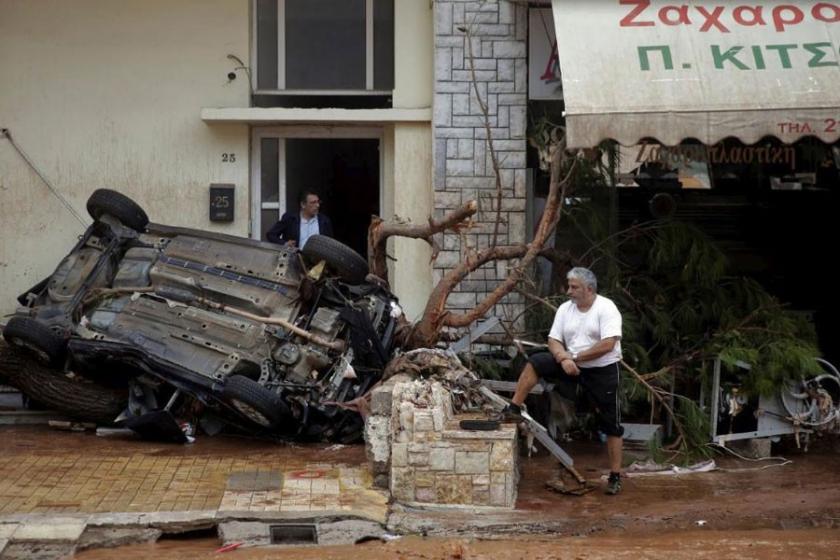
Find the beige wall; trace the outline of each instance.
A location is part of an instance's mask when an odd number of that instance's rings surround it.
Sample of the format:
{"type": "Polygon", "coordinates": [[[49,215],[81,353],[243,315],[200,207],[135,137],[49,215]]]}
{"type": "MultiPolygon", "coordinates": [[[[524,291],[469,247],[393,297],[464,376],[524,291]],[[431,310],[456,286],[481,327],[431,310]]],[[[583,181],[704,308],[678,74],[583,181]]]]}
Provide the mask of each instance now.
{"type": "MultiPolygon", "coordinates": [[[[0,127],[6,127],[44,175],[86,221],[85,201],[94,188],[107,187],[122,191],[141,203],[153,221],[222,230],[234,234],[247,234],[248,126],[236,125],[207,127],[198,117],[202,106],[247,106],[249,86],[243,74],[229,84],[225,75],[236,65],[226,58],[229,52],[247,61],[249,44],[249,1],[211,0],[3,0],[0,21],[0,127]],[[214,227],[208,220],[208,184],[216,181],[236,184],[236,223],[214,227]],[[222,153],[236,153],[236,163],[222,163],[222,153]]],[[[12,296],[49,274],[85,227],[64,208],[7,142],[0,138],[0,249],[0,311],[10,311],[12,296]]]]}
{"type": "Polygon", "coordinates": [[[434,84],[433,83],[434,38],[432,2],[427,0],[395,0],[395,87],[392,104],[396,108],[427,108],[432,106],[434,84]]]}
{"type": "MultiPolygon", "coordinates": [[[[86,221],[85,201],[94,188],[107,187],[124,192],[142,205],[153,221],[248,235],[250,199],[249,124],[207,124],[200,120],[201,107],[249,107],[247,76],[240,70],[230,84],[226,76],[237,64],[226,57],[233,53],[248,64],[250,45],[249,0],[3,0],[0,18],[0,127],[8,129],[38,168],[86,221]],[[207,216],[209,183],[236,184],[236,220],[231,224],[211,223],[207,216]],[[223,163],[221,155],[234,153],[235,163],[223,163]]],[[[13,310],[15,296],[51,272],[88,223],[81,224],[57,199],[5,139],[0,139],[0,314],[13,310]]],[[[431,212],[431,124],[381,124],[385,132],[383,187],[386,219],[396,214],[424,221],[431,212]]],[[[394,108],[430,108],[432,96],[432,10],[429,1],[395,0],[396,35],[394,108]]],[[[421,307],[432,284],[428,256],[400,242],[395,253],[401,263],[393,277],[395,290],[412,313],[421,307]]]]}

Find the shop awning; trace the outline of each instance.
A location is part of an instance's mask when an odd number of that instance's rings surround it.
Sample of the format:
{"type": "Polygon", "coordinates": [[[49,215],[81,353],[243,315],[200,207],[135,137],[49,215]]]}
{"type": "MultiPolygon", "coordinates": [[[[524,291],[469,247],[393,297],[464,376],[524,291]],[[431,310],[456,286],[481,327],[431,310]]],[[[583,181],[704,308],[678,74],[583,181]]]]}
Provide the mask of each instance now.
{"type": "Polygon", "coordinates": [[[672,2],[655,0],[552,0],[570,147],[591,147],[608,138],[628,146],[650,137],[670,146],[690,137],[710,145],[730,136],[750,145],[769,135],[788,143],[809,135],[831,143],[840,137],[840,3],[797,0],[672,2]]]}

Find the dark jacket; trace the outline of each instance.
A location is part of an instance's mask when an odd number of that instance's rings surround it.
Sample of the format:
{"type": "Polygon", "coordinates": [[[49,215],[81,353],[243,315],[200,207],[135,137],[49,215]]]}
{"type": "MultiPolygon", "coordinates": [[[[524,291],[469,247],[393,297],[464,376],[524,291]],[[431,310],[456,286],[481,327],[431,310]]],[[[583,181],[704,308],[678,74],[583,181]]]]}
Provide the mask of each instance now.
{"type": "MultiPolygon", "coordinates": [[[[300,211],[286,212],[279,221],[274,224],[267,233],[267,239],[273,243],[284,244],[290,241],[295,241],[299,245],[300,231],[300,211]]],[[[331,220],[325,215],[319,212],[317,215],[320,235],[325,235],[329,237],[334,237],[331,220]]]]}

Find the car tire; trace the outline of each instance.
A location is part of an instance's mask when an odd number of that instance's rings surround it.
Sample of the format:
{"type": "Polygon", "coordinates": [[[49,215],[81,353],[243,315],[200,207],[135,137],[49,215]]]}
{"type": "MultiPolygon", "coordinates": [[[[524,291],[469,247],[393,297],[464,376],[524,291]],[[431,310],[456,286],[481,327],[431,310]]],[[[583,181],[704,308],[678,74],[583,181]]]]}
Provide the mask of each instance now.
{"type": "Polygon", "coordinates": [[[66,340],[47,326],[30,317],[12,317],[3,330],[3,337],[11,347],[24,351],[32,355],[41,363],[53,368],[61,368],[64,363],[66,352],[66,340]]]}
{"type": "Polygon", "coordinates": [[[258,383],[246,377],[239,375],[232,375],[227,380],[222,393],[222,398],[225,403],[251,422],[265,428],[275,429],[291,417],[289,408],[279,395],[267,389],[258,383]]]}
{"type": "Polygon", "coordinates": [[[338,274],[341,279],[350,284],[360,284],[364,282],[369,270],[366,260],[354,250],[333,238],[321,235],[313,235],[307,241],[301,252],[311,265],[323,261],[338,274]]]}
{"type": "Polygon", "coordinates": [[[87,211],[94,220],[98,220],[104,215],[109,215],[117,219],[124,225],[136,231],[144,231],[149,221],[147,214],[138,204],[128,197],[116,191],[108,189],[98,189],[92,193],[87,202],[87,211]]]}
{"type": "Polygon", "coordinates": [[[128,404],[128,396],[125,390],[113,389],[89,382],[77,377],[72,377],[48,368],[12,350],[6,345],[0,343],[0,382],[14,386],[30,398],[45,406],[74,418],[101,423],[112,423],[128,404]]]}

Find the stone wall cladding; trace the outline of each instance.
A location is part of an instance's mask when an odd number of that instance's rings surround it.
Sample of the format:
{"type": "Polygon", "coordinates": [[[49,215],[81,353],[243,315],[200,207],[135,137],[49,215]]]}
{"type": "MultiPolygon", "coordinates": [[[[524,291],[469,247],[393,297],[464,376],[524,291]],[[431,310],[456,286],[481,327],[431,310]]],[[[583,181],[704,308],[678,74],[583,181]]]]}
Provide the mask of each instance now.
{"type": "MultiPolygon", "coordinates": [[[[390,492],[395,500],[408,504],[427,504],[476,507],[514,507],[517,495],[516,428],[511,424],[502,425],[498,431],[466,431],[458,428],[458,418],[453,413],[450,394],[439,382],[403,381],[393,384],[391,418],[390,492]]],[[[369,435],[381,437],[378,428],[371,431],[369,435]]]]}
{"type": "MultiPolygon", "coordinates": [[[[447,241],[434,266],[434,280],[438,281],[446,270],[453,268],[465,250],[486,247],[490,244],[496,218],[496,186],[484,120],[472,82],[466,33],[458,28],[470,30],[475,78],[480,97],[488,107],[490,132],[499,163],[503,189],[499,246],[525,242],[526,176],[527,42],[527,5],[503,0],[479,2],[462,0],[438,0],[434,3],[435,17],[435,87],[433,124],[434,146],[434,214],[437,219],[470,199],[478,199],[480,208],[474,229],[463,238],[466,248],[456,236],[447,241]]],[[[448,308],[456,311],[470,309],[507,276],[507,263],[491,263],[469,277],[448,300],[448,308]]],[[[503,319],[518,316],[524,307],[524,298],[519,294],[509,294],[491,313],[503,319]]]]}

